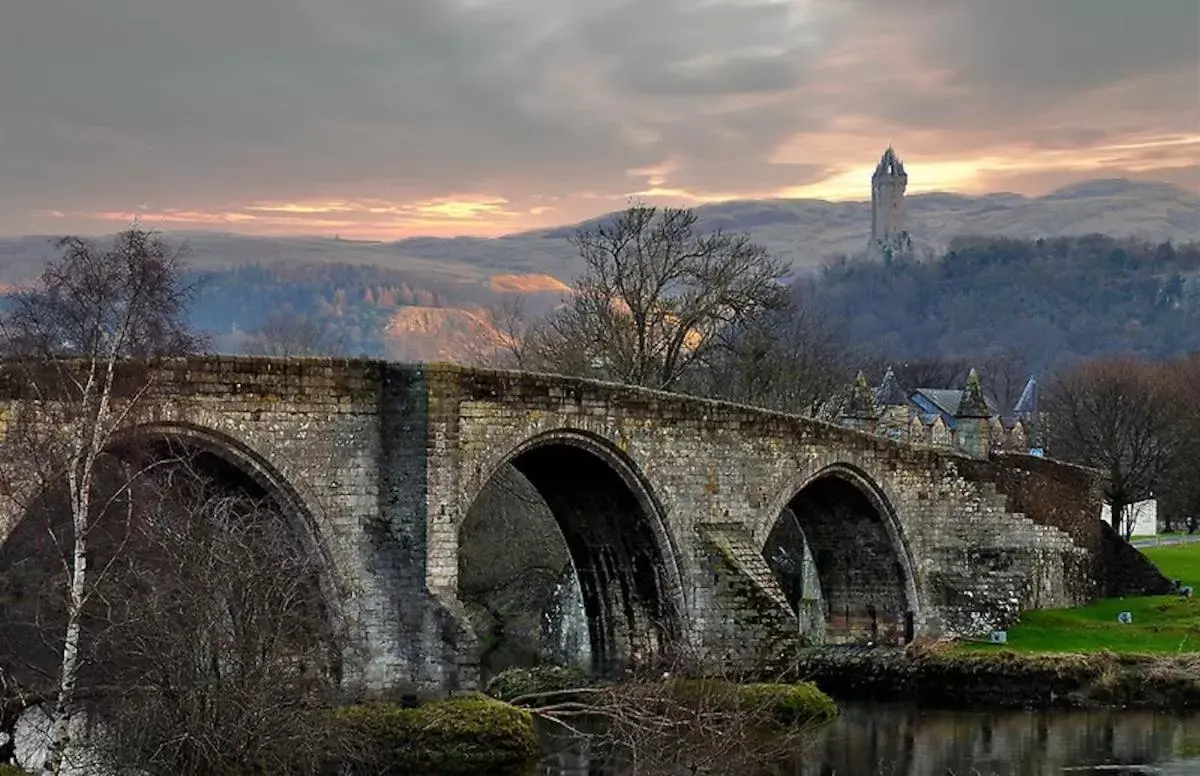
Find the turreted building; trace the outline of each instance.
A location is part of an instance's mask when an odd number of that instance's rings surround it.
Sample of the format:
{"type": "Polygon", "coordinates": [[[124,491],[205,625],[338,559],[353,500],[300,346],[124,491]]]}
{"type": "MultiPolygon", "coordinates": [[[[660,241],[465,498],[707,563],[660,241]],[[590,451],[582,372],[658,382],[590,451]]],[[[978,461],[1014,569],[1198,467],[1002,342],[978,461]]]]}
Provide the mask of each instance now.
{"type": "Polygon", "coordinates": [[[1009,410],[1003,409],[984,392],[976,370],[970,370],[962,389],[903,388],[892,369],[888,369],[880,385],[872,388],[862,372],[847,392],[835,420],[841,425],[911,443],[953,448],[972,456],[985,457],[991,452],[1000,451],[1041,454],[1037,431],[1041,417],[1037,407],[1037,380],[1031,376],[1017,403],[1009,410]]]}
{"type": "Polygon", "coordinates": [[[895,255],[912,249],[912,241],[906,226],[906,206],[904,197],[908,179],[903,163],[889,144],[872,176],[872,225],[869,249],[872,254],[887,259],[895,255]]]}

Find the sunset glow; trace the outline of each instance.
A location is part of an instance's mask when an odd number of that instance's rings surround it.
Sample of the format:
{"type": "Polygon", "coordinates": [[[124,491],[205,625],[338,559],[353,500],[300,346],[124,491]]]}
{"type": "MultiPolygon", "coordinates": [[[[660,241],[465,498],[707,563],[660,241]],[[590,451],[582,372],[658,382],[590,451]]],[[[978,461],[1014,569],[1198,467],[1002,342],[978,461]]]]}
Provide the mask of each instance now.
{"type": "Polygon", "coordinates": [[[426,13],[401,2],[386,12],[362,0],[291,7],[277,20],[247,4],[227,13],[209,5],[161,0],[152,20],[130,0],[91,5],[89,20],[52,14],[44,3],[24,4],[0,26],[0,71],[7,73],[0,128],[0,234],[108,232],[134,219],[164,230],[219,230],[268,235],[310,234],[385,241],[413,236],[494,236],[578,222],[638,201],[686,206],[775,197],[867,200],[873,164],[890,143],[907,163],[910,193],[1007,191],[1033,196],[1097,177],[1160,180],[1200,193],[1200,6],[1190,0],[1155,0],[1131,14],[1126,4],[1076,0],[979,0],[970,4],[724,0],[653,5],[642,25],[629,26],[624,0],[549,4],[541,0],[509,0],[500,8],[467,0],[445,0],[426,13]],[[55,50],[76,54],[87,67],[64,67],[55,50]]]}

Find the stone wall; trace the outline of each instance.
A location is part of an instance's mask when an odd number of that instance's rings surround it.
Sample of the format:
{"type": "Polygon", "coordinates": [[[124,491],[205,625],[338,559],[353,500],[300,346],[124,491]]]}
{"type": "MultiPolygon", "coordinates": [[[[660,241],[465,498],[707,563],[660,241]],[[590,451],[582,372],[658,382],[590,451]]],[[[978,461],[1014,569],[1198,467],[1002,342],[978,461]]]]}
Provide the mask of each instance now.
{"type": "MultiPolygon", "coordinates": [[[[745,648],[783,649],[798,630],[795,608],[760,554],[789,504],[811,545],[826,593],[856,611],[869,606],[911,610],[916,633],[976,635],[1009,624],[1023,608],[1076,604],[1118,587],[1105,569],[1117,551],[1094,519],[1083,522],[1096,490],[1073,468],[1051,461],[1002,456],[979,460],[795,416],[623,386],[535,374],[359,361],[198,358],[154,362],[152,391],[132,422],[206,445],[277,492],[327,560],[327,587],[339,616],[356,635],[348,658],[351,682],[376,693],[411,687],[447,689],[477,685],[481,644],[461,595],[459,533],[489,478],[511,465],[537,490],[562,532],[578,574],[596,664],[607,671],[653,661],[681,645],[691,654],[721,655],[745,648]],[[724,544],[703,537],[713,525],[723,526],[724,544]],[[843,571],[850,583],[838,589],[835,570],[843,571]]],[[[22,395],[22,385],[0,373],[0,401],[22,395]]],[[[1135,576],[1131,589],[1157,580],[1135,576]]],[[[1127,552],[1119,562],[1141,568],[1127,552]]]]}
{"type": "MultiPolygon", "coordinates": [[[[697,538],[702,523],[740,523],[760,548],[781,512],[813,480],[836,473],[872,493],[888,537],[886,558],[880,545],[864,546],[858,562],[903,573],[918,632],[978,635],[1010,623],[1024,607],[1070,605],[1086,599],[1088,592],[1067,583],[1087,554],[1066,532],[1008,508],[1007,499],[988,478],[963,476],[963,466],[988,466],[945,451],[916,447],[819,422],[745,407],[605,384],[539,375],[462,369],[440,365],[426,367],[448,418],[432,456],[439,466],[439,489],[430,491],[432,556],[454,556],[459,523],[492,471],[537,449],[585,448],[592,459],[618,471],[642,512],[639,519],[654,553],[661,610],[681,613],[678,626],[687,641],[719,647],[726,621],[712,584],[712,550],[697,538]]],[[[440,568],[429,584],[453,590],[457,580],[440,568]]],[[[858,535],[847,533],[846,541],[860,542],[858,535]]]]}
{"type": "Polygon", "coordinates": [[[1041,526],[1054,528],[1068,535],[1076,546],[1085,551],[1066,578],[1072,597],[1086,601],[1099,596],[1117,596],[1170,592],[1170,583],[1144,555],[1131,546],[1106,523],[1100,520],[1103,475],[1098,471],[1049,459],[1012,453],[995,455],[988,462],[964,462],[964,476],[993,483],[1004,496],[1009,510],[1023,514],[1041,526]]]}

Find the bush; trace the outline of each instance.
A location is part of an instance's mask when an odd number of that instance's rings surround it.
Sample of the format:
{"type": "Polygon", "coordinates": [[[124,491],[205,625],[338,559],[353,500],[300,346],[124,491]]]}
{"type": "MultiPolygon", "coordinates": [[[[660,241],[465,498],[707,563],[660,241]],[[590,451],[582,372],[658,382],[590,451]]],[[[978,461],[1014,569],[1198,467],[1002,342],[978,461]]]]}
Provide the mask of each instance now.
{"type": "Polygon", "coordinates": [[[833,699],[809,681],[792,684],[758,683],[738,686],[739,705],[742,710],[767,712],[775,722],[785,725],[794,725],[812,722],[821,723],[830,721],[838,715],[838,709],[833,699]]]}
{"type": "Polygon", "coordinates": [[[513,668],[505,670],[489,681],[486,688],[488,695],[507,702],[523,696],[538,695],[584,687],[588,685],[590,680],[586,672],[579,668],[545,665],[532,668],[513,668]]]}
{"type": "Polygon", "coordinates": [[[480,694],[467,694],[408,708],[388,703],[375,703],[340,708],[334,712],[337,752],[331,759],[337,760],[337,773],[372,774],[403,774],[407,773],[470,774],[524,766],[536,758],[540,750],[530,712],[480,694]]]}
{"type": "Polygon", "coordinates": [[[721,679],[693,679],[681,678],[670,680],[665,686],[667,693],[678,701],[689,705],[708,706],[723,712],[738,712],[757,717],[761,717],[761,721],[790,726],[814,722],[826,722],[837,716],[838,710],[833,700],[809,681],[793,684],[773,683],[737,684],[721,679]]]}

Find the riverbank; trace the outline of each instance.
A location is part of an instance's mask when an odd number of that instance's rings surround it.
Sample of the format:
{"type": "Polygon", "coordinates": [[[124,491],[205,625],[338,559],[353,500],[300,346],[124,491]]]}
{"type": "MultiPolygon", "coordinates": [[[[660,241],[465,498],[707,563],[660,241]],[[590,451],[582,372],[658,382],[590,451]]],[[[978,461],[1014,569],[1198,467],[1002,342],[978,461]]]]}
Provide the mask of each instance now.
{"type": "Polygon", "coordinates": [[[1174,710],[1200,708],[1200,654],[1155,655],[1151,654],[1125,654],[1103,651],[1084,654],[1040,654],[1001,650],[982,652],[967,651],[948,643],[907,649],[816,649],[805,652],[798,663],[799,674],[839,701],[900,701],[941,708],[1092,708],[1119,707],[1174,710]]]}
{"type": "MultiPolygon", "coordinates": [[[[1086,606],[1066,609],[1031,610],[1022,613],[1019,622],[1008,629],[1006,649],[1021,652],[1059,653],[1090,653],[1106,650],[1123,654],[1200,652],[1200,596],[1162,595],[1100,599],[1086,606]],[[1128,611],[1127,619],[1120,615],[1128,611]]],[[[1178,582],[1182,588],[1200,589],[1200,543],[1186,545],[1168,545],[1142,549],[1144,553],[1167,578],[1178,582]]],[[[966,642],[964,649],[992,651],[998,648],[991,644],[966,642]]]]}

